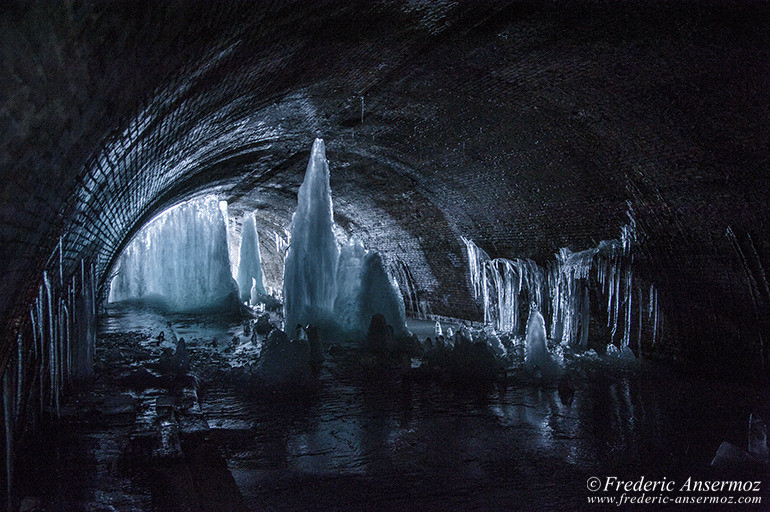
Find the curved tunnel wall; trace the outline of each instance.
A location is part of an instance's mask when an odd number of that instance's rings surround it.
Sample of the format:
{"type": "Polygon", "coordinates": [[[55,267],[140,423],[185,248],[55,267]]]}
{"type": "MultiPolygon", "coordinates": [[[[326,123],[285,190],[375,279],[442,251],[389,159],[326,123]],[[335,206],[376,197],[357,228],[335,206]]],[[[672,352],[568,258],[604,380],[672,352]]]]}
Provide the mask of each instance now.
{"type": "Polygon", "coordinates": [[[740,356],[738,367],[755,365],[756,346],[767,336],[767,191],[768,37],[760,21],[766,8],[753,4],[730,8],[719,4],[609,7],[588,4],[551,11],[521,3],[337,4],[320,3],[276,6],[190,4],[186,10],[162,5],[12,5],[0,16],[6,104],[3,115],[2,261],[0,315],[4,327],[3,362],[13,353],[16,333],[39,286],[43,268],[56,266],[60,238],[65,275],[76,271],[82,259],[94,263],[99,283],[128,239],[157,212],[200,191],[215,191],[236,209],[256,208],[269,225],[287,224],[313,136],[327,139],[339,223],[391,258],[406,258],[436,313],[473,317],[480,313],[472,301],[460,235],[471,237],[493,256],[527,256],[543,262],[561,245],[579,250],[616,235],[630,204],[642,233],[641,275],[658,284],[666,318],[666,350],[695,364],[725,364],[724,352],[740,356]]]}

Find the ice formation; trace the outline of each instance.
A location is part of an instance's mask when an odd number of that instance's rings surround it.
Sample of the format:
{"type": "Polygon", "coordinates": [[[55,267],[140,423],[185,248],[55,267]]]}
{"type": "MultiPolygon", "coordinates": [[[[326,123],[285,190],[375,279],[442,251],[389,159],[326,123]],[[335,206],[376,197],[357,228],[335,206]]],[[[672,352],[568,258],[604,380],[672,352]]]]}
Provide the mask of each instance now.
{"type": "Polygon", "coordinates": [[[237,279],[241,302],[245,302],[249,301],[255,303],[254,299],[266,294],[263,282],[263,278],[260,251],[259,239],[256,227],[255,218],[253,214],[247,214],[244,219],[243,224],[242,238],[240,246],[240,254],[237,279]]]}
{"type": "Polygon", "coordinates": [[[330,327],[340,336],[360,338],[366,334],[372,316],[377,313],[384,315],[388,323],[393,326],[396,336],[407,334],[404,302],[396,283],[386,270],[378,252],[366,250],[361,243],[351,239],[340,251],[335,238],[328,162],[323,141],[315,139],[304,180],[299,190],[297,210],[293,217],[290,232],[290,244],[285,261],[283,297],[284,301],[285,325],[288,330],[297,324],[319,323],[325,326],[328,336],[330,327]]]}
{"type": "Polygon", "coordinates": [[[527,323],[525,358],[525,366],[531,373],[538,372],[542,378],[546,376],[552,377],[555,373],[557,366],[548,351],[546,340],[545,320],[536,307],[532,307],[529,316],[527,323]]]}
{"type": "Polygon", "coordinates": [[[379,253],[366,250],[358,241],[352,240],[341,249],[337,273],[337,292],[334,305],[334,317],[344,335],[354,338],[360,338],[365,335],[373,314],[382,314],[389,325],[393,326],[396,336],[407,335],[404,302],[395,282],[386,271],[379,253]]]}
{"type": "Polygon", "coordinates": [[[27,415],[39,418],[47,412],[60,416],[63,390],[74,381],[93,377],[93,358],[96,328],[96,305],[97,301],[95,271],[94,265],[83,260],[70,262],[73,268],[66,274],[63,267],[65,263],[60,244],[58,258],[51,259],[55,263],[43,271],[35,299],[29,308],[29,329],[20,330],[15,340],[16,346],[7,355],[5,371],[2,378],[2,406],[5,443],[5,474],[8,496],[13,482],[15,460],[16,434],[29,426],[27,415]]]}
{"type": "Polygon", "coordinates": [[[313,145],[304,180],[299,190],[297,209],[292,218],[290,244],[285,260],[283,289],[285,324],[289,328],[299,323],[309,323],[330,315],[334,305],[336,287],[335,282],[337,262],[339,253],[333,230],[333,210],[329,177],[329,168],[323,140],[317,138],[313,145]]]}
{"type": "Polygon", "coordinates": [[[723,441],[718,448],[717,452],[711,463],[712,467],[730,468],[737,471],[758,470],[765,471],[770,463],[770,452],[767,445],[767,430],[766,425],[760,417],[752,413],[749,418],[748,449],[744,450],[729,442],[723,441]]]}
{"type": "Polygon", "coordinates": [[[232,307],[237,301],[237,286],[231,274],[228,252],[226,226],[217,199],[210,196],[177,205],[154,219],[139,232],[123,251],[117,262],[117,274],[113,280],[110,293],[110,301],[131,299],[150,300],[160,300],[172,311],[183,312],[207,310],[220,310],[232,307]]]}
{"type": "Polygon", "coordinates": [[[563,248],[556,253],[554,261],[544,268],[527,259],[491,258],[471,240],[463,238],[467,251],[472,289],[476,298],[482,302],[485,322],[492,325],[501,332],[523,335],[522,315],[527,315],[527,304],[532,303],[548,320],[550,338],[575,347],[587,348],[591,314],[591,284],[600,291],[598,298],[603,304],[612,341],[616,346],[630,349],[621,351],[626,358],[631,352],[630,348],[640,349],[642,332],[650,332],[653,345],[658,335],[660,319],[658,293],[653,285],[649,285],[649,297],[646,303],[647,315],[644,315],[643,288],[633,280],[634,246],[636,242],[636,232],[634,218],[629,212],[629,223],[622,227],[620,239],[604,241],[594,248],[576,252],[563,248]],[[637,332],[632,341],[632,329],[637,332]],[[643,327],[646,320],[649,330],[643,327]]]}
{"type": "Polygon", "coordinates": [[[277,386],[307,386],[311,381],[311,374],[310,357],[311,349],[307,338],[290,340],[282,330],[274,329],[270,333],[264,343],[257,368],[257,373],[265,384],[272,387],[277,386]]]}

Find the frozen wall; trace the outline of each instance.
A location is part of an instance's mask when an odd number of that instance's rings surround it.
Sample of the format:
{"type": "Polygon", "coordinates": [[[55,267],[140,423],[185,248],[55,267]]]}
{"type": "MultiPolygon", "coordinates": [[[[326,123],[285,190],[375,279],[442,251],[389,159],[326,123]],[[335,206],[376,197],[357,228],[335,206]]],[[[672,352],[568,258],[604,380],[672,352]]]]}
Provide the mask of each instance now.
{"type": "Polygon", "coordinates": [[[154,219],[142,229],[126,247],[116,263],[117,273],[111,284],[110,301],[132,299],[162,301],[171,311],[184,312],[228,309],[237,301],[237,286],[231,275],[225,222],[216,197],[210,196],[177,205],[154,219]]]}

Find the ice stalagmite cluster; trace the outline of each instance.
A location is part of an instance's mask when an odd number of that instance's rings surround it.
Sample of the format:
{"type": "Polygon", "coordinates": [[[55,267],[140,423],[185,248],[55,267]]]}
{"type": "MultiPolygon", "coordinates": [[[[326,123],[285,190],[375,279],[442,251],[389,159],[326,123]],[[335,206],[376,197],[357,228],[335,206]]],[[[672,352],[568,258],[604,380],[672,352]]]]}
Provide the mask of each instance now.
{"type": "Polygon", "coordinates": [[[182,312],[223,310],[232,308],[237,302],[238,288],[231,275],[228,251],[226,225],[216,197],[205,197],[178,205],[157,217],[142,229],[123,251],[117,262],[117,273],[111,285],[110,300],[117,301],[129,299],[160,300],[172,311],[182,312]]]}
{"type": "Polygon", "coordinates": [[[329,171],[323,140],[315,139],[304,181],[299,191],[297,210],[292,219],[290,243],[285,262],[283,295],[286,328],[290,329],[297,324],[319,323],[344,338],[360,338],[367,332],[372,316],[377,313],[382,314],[397,336],[407,334],[404,302],[396,283],[386,270],[379,252],[366,250],[361,243],[352,240],[340,250],[335,239],[329,171]]]}
{"type": "Polygon", "coordinates": [[[290,229],[291,241],[285,261],[283,291],[285,319],[285,327],[290,330],[298,323],[308,323],[316,321],[322,317],[328,317],[334,306],[336,287],[336,270],[339,253],[333,230],[333,210],[329,177],[329,168],[325,153],[325,145],[321,139],[316,139],[313,145],[304,180],[299,190],[297,209],[293,216],[290,229]]]}
{"type": "Polygon", "coordinates": [[[240,294],[240,298],[242,302],[252,301],[252,299],[266,294],[263,282],[263,278],[258,234],[257,232],[255,218],[253,214],[249,214],[245,216],[243,223],[243,231],[240,249],[240,256],[237,277],[237,282],[240,294]]]}
{"type": "Polygon", "coordinates": [[[497,330],[519,336],[524,334],[522,319],[531,314],[530,302],[545,317],[551,339],[566,345],[585,348],[588,343],[592,312],[591,300],[599,300],[592,311],[601,308],[606,315],[610,336],[607,342],[620,348],[619,353],[630,354],[626,347],[640,349],[643,331],[650,334],[653,345],[658,337],[660,317],[658,295],[654,286],[635,283],[633,277],[634,249],[637,239],[634,217],[629,213],[629,223],[623,227],[619,239],[603,241],[595,247],[577,253],[563,247],[555,255],[555,260],[545,268],[528,259],[492,259],[471,240],[463,238],[467,251],[472,288],[475,296],[483,305],[485,322],[494,325],[497,330]],[[592,295],[592,289],[599,291],[592,295]]]}

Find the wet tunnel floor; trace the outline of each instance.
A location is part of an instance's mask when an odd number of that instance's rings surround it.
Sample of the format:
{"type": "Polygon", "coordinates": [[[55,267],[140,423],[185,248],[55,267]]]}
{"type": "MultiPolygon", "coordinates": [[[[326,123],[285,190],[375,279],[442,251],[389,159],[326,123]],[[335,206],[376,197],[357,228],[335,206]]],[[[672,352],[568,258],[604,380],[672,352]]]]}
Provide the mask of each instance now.
{"type": "MultiPolygon", "coordinates": [[[[686,378],[654,363],[625,368],[601,359],[569,362],[577,387],[572,405],[563,404],[556,390],[518,383],[484,392],[449,389],[433,384],[402,385],[400,378],[368,379],[348,356],[328,357],[314,390],[308,394],[276,394],[246,389],[236,383],[240,365],[255,355],[248,344],[234,352],[226,347],[242,327],[222,320],[181,317],[167,318],[151,312],[113,309],[101,326],[96,388],[76,394],[64,408],[59,428],[40,439],[38,460],[27,461],[31,469],[22,484],[23,495],[39,499],[43,510],[239,510],[337,510],[565,510],[602,508],[588,505],[588,477],[651,478],[683,482],[689,477],[712,480],[726,478],[708,466],[722,440],[746,446],[748,417],[752,411],[770,419],[770,409],[765,388],[686,378]],[[171,440],[165,457],[157,456],[157,439],[152,456],[130,458],[127,454],[141,452],[141,441],[163,428],[163,396],[187,397],[192,384],[138,389],[125,376],[151,362],[161,349],[153,339],[163,329],[170,348],[178,335],[185,337],[192,352],[193,370],[199,377],[197,403],[176,415],[179,447],[171,440]]],[[[763,481],[761,495],[768,504],[768,483],[763,481]]]]}

